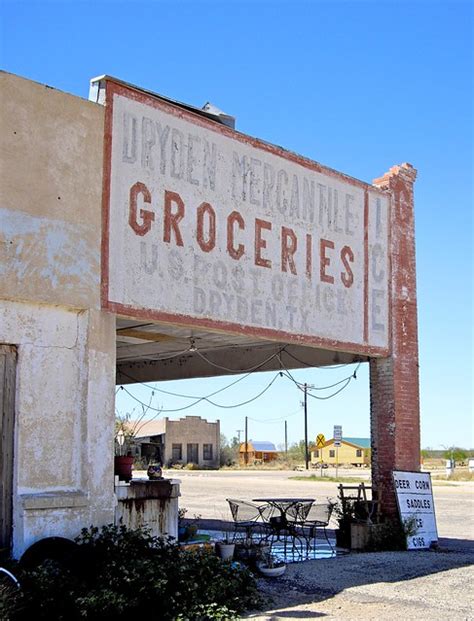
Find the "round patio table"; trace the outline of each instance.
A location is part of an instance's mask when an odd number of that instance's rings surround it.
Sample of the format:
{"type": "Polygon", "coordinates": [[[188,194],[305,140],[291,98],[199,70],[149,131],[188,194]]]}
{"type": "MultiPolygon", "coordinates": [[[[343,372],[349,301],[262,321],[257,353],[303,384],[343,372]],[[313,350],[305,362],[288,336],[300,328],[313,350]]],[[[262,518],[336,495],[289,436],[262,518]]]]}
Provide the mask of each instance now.
{"type": "Polygon", "coordinates": [[[286,558],[287,548],[287,534],[291,540],[291,547],[293,558],[296,549],[300,550],[297,556],[302,557],[302,550],[303,546],[301,534],[297,531],[297,524],[304,521],[310,507],[314,502],[315,498],[273,497],[275,498],[268,497],[266,498],[257,498],[253,499],[254,502],[265,503],[279,512],[279,515],[269,517],[267,522],[271,529],[271,547],[276,542],[282,541],[284,546],[284,555],[286,558]],[[298,505],[308,505],[306,512],[305,510],[299,516],[298,505]],[[288,511],[295,510],[291,519],[288,518],[288,511]]]}

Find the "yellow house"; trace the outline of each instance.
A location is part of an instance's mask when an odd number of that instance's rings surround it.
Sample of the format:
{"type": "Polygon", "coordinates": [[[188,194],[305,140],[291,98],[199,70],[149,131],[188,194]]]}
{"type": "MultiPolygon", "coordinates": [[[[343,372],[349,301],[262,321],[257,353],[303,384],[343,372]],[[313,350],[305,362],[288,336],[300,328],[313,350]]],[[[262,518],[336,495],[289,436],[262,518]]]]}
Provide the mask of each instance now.
{"type": "Polygon", "coordinates": [[[311,452],[311,464],[324,463],[329,465],[342,464],[349,464],[357,466],[370,465],[370,439],[366,438],[347,438],[342,438],[340,447],[334,447],[334,439],[326,441],[322,448],[316,449],[311,452]]]}

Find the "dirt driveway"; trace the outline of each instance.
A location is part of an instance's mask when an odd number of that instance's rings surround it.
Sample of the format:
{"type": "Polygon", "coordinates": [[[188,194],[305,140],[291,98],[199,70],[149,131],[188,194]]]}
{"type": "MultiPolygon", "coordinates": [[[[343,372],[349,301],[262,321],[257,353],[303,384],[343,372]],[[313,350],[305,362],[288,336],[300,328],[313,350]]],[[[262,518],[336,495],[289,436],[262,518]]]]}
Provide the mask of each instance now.
{"type": "MultiPolygon", "coordinates": [[[[433,486],[440,544],[439,551],[393,553],[350,554],[333,559],[316,560],[289,565],[286,574],[281,578],[270,580],[260,579],[261,589],[269,596],[265,610],[248,616],[256,621],[300,620],[324,617],[329,620],[409,620],[452,621],[474,619],[474,483],[440,483],[433,486]]],[[[225,499],[229,497],[252,498],[270,496],[302,496],[323,500],[329,497],[337,498],[337,484],[321,481],[314,482],[290,480],[297,473],[272,471],[258,472],[223,471],[215,472],[169,471],[165,474],[182,480],[180,506],[188,508],[188,515],[200,514],[203,518],[213,520],[229,520],[229,511],[225,499]]]]}

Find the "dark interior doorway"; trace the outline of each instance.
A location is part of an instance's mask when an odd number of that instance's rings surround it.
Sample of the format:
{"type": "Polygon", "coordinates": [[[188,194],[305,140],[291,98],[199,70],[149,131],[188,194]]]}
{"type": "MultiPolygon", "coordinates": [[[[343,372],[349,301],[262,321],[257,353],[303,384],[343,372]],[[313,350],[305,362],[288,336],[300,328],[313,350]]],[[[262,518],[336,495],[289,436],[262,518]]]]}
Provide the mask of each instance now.
{"type": "Polygon", "coordinates": [[[17,352],[15,346],[0,345],[0,467],[0,555],[6,551],[7,555],[11,547],[12,525],[12,494],[13,472],[14,431],[15,413],[15,392],[17,352]]]}

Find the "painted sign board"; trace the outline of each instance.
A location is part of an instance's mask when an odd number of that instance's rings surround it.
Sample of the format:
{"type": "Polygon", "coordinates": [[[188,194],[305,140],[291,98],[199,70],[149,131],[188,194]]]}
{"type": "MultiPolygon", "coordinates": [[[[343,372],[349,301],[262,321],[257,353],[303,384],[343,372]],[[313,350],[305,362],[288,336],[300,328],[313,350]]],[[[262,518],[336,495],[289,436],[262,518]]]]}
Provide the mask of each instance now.
{"type": "Polygon", "coordinates": [[[323,448],[325,445],[325,438],[324,434],[318,434],[316,438],[316,448],[323,448]]]}
{"type": "Polygon", "coordinates": [[[431,478],[429,473],[393,471],[393,477],[400,517],[403,523],[411,521],[416,532],[407,537],[407,549],[428,549],[432,543],[438,541],[434,504],[433,499],[431,478]]]}
{"type": "Polygon", "coordinates": [[[385,355],[388,351],[389,279],[389,196],[381,190],[294,154],[241,133],[160,98],[111,80],[107,80],[104,170],[104,218],[102,272],[102,307],[127,316],[228,331],[242,334],[361,353],[385,355]]]}

